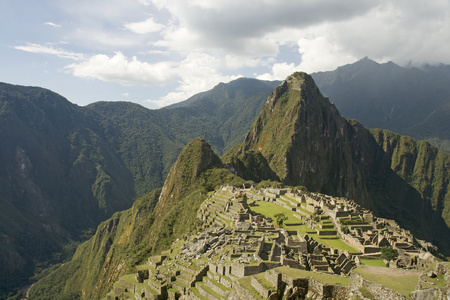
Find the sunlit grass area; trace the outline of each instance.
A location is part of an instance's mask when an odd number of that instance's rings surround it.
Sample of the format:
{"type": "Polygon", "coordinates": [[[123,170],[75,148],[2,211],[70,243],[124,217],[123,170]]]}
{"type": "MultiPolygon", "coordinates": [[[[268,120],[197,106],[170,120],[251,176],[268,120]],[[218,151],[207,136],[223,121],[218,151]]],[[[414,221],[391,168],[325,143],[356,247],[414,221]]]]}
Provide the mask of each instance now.
{"type": "Polygon", "coordinates": [[[358,251],[349,245],[344,242],[336,235],[320,237],[314,229],[309,228],[305,225],[288,225],[291,224],[298,224],[303,222],[294,216],[294,212],[279,205],[272,202],[262,201],[255,201],[256,206],[250,206],[251,210],[261,214],[274,220],[277,219],[273,216],[279,213],[283,213],[288,218],[285,222],[284,228],[291,230],[295,230],[299,231],[303,235],[308,234],[308,236],[313,238],[320,243],[328,247],[333,247],[334,249],[338,249],[344,251],[346,250],[352,253],[358,253],[358,251]]]}
{"type": "Polygon", "coordinates": [[[415,271],[409,271],[394,269],[384,268],[380,268],[364,266],[361,266],[354,270],[360,274],[366,279],[374,283],[377,283],[385,286],[406,296],[409,296],[410,293],[415,290],[421,272],[415,271]]]}
{"type": "Polygon", "coordinates": [[[361,263],[364,265],[380,267],[386,267],[386,264],[380,259],[360,259],[361,263]]]}

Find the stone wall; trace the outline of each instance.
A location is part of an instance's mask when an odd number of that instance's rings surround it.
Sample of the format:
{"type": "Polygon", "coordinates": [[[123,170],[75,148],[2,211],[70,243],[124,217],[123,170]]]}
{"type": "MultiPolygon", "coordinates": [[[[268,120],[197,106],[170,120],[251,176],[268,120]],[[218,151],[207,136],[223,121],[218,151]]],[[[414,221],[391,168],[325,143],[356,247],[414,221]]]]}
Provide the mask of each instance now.
{"type": "Polygon", "coordinates": [[[349,298],[350,288],[346,286],[338,285],[324,285],[323,288],[323,292],[324,298],[339,299],[347,299],[349,298]]]}
{"type": "Polygon", "coordinates": [[[262,236],[261,240],[257,248],[256,249],[255,253],[259,256],[260,256],[262,251],[263,251],[265,242],[265,238],[266,237],[262,236]]]}
{"type": "Polygon", "coordinates": [[[337,233],[337,231],[335,230],[322,230],[316,229],[317,234],[320,236],[332,235],[336,235],[337,233]]]}
{"type": "Polygon", "coordinates": [[[162,286],[159,284],[150,279],[147,282],[150,287],[150,288],[154,290],[160,294],[165,294],[167,290],[167,286],[165,285],[162,286]]]}
{"type": "Polygon", "coordinates": [[[361,244],[357,238],[353,237],[352,236],[348,234],[344,234],[342,237],[346,243],[347,242],[351,246],[357,250],[363,253],[364,249],[362,244],[361,244]]]}
{"type": "Polygon", "coordinates": [[[381,252],[381,248],[380,247],[372,246],[365,246],[364,245],[362,253],[363,252],[365,254],[377,253],[381,252]]]}
{"type": "Polygon", "coordinates": [[[309,278],[308,281],[308,293],[312,293],[311,292],[317,295],[321,298],[325,297],[324,296],[324,284],[320,281],[316,280],[312,278],[309,278]]]}
{"type": "Polygon", "coordinates": [[[251,292],[244,288],[240,286],[239,282],[238,284],[236,284],[228,298],[228,299],[232,300],[249,299],[254,299],[254,297],[251,293],[251,292]]]}
{"type": "Polygon", "coordinates": [[[230,274],[237,277],[241,278],[245,276],[248,276],[257,274],[266,271],[266,270],[281,266],[280,263],[261,262],[257,265],[245,265],[237,263],[232,263],[231,268],[230,274]]]}
{"type": "Polygon", "coordinates": [[[294,278],[285,274],[282,274],[282,281],[287,284],[285,285],[296,287],[308,288],[309,283],[308,282],[308,278],[294,278]]]}
{"type": "Polygon", "coordinates": [[[402,300],[406,300],[407,298],[401,294],[386,287],[382,285],[374,283],[370,281],[365,279],[359,274],[355,272],[352,272],[350,278],[350,283],[349,285],[351,290],[357,290],[361,287],[364,287],[374,295],[375,299],[379,299],[381,300],[385,299],[402,300]]]}
{"type": "Polygon", "coordinates": [[[208,278],[211,278],[218,282],[224,286],[230,289],[233,287],[234,281],[230,279],[229,278],[216,273],[210,272],[207,273],[208,278]]]}
{"type": "Polygon", "coordinates": [[[263,286],[255,277],[251,277],[251,284],[254,289],[261,295],[265,298],[267,299],[267,298],[271,293],[272,291],[263,286]]]}
{"type": "MultiPolygon", "coordinates": [[[[443,291],[438,288],[431,288],[429,289],[421,290],[417,290],[411,293],[410,298],[410,299],[415,300],[419,300],[438,299],[449,299],[443,292],[443,291]]],[[[450,296],[450,294],[447,294],[447,296],[450,296]]]]}
{"type": "Polygon", "coordinates": [[[156,300],[161,299],[165,299],[168,297],[166,297],[167,295],[164,296],[160,295],[156,295],[152,294],[149,290],[144,287],[141,288],[136,290],[134,294],[136,299],[156,300]]]}
{"type": "Polygon", "coordinates": [[[298,261],[292,259],[288,259],[283,256],[285,255],[282,255],[281,260],[281,264],[284,266],[288,266],[292,268],[299,269],[305,269],[305,266],[301,265],[298,261]]]}
{"type": "Polygon", "coordinates": [[[273,286],[278,289],[279,282],[281,282],[282,278],[282,274],[280,273],[278,273],[272,270],[272,271],[265,272],[265,279],[273,286]]]}
{"type": "Polygon", "coordinates": [[[135,284],[132,283],[121,279],[119,281],[119,285],[124,288],[129,292],[134,293],[135,291],[135,284]]]}
{"type": "Polygon", "coordinates": [[[252,200],[256,200],[263,201],[265,200],[265,197],[262,195],[258,195],[253,193],[247,192],[246,193],[247,197],[252,200]]]}

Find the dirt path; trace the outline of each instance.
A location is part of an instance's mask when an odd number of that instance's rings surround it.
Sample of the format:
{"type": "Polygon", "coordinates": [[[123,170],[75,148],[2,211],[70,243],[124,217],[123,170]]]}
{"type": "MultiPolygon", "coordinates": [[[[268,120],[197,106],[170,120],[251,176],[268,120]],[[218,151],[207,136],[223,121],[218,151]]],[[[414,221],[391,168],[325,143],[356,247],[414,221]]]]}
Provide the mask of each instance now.
{"type": "Polygon", "coordinates": [[[24,300],[28,299],[29,295],[29,292],[30,290],[33,285],[32,283],[32,285],[28,285],[23,288],[22,289],[22,295],[20,299],[20,300],[24,300]]]}

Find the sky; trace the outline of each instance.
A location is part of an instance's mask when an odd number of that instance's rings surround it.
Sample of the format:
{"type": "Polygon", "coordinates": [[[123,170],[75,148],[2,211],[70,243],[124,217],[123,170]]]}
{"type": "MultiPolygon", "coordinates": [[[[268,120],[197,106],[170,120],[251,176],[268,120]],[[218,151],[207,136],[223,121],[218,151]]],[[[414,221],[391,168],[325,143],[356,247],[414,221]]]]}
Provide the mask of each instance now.
{"type": "Polygon", "coordinates": [[[211,89],[220,82],[227,82],[242,77],[270,80],[282,80],[295,71],[313,72],[334,70],[339,66],[352,63],[366,56],[380,63],[392,61],[402,66],[419,66],[425,64],[450,64],[450,0],[357,0],[161,0],[0,0],[0,82],[47,88],[60,94],[73,103],[83,106],[98,101],[129,101],[154,109],[185,100],[197,93],[211,89]]]}

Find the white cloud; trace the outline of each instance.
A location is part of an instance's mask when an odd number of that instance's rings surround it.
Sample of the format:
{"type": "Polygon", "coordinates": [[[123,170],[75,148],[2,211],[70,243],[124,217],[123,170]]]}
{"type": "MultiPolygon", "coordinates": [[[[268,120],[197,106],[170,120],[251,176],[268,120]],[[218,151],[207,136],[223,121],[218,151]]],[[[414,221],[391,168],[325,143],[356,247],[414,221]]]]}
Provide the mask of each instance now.
{"type": "Polygon", "coordinates": [[[274,63],[272,67],[271,73],[267,73],[257,76],[257,79],[264,80],[283,80],[288,76],[296,71],[299,71],[298,66],[292,63],[288,64],[289,63],[274,63]]]}
{"type": "Polygon", "coordinates": [[[56,28],[61,28],[62,26],[58,24],[51,22],[45,22],[44,25],[46,25],[56,28]]]}
{"type": "Polygon", "coordinates": [[[368,12],[340,22],[328,22],[311,26],[304,31],[302,39],[298,42],[299,50],[302,54],[302,63],[300,67],[307,70],[330,70],[344,64],[349,63],[366,56],[380,62],[391,60],[401,65],[420,65],[426,63],[450,63],[450,42],[450,31],[445,29],[450,27],[450,3],[445,1],[414,1],[405,2],[379,1],[378,5],[368,12]]]}
{"type": "MultiPolygon", "coordinates": [[[[64,1],[44,1],[43,7],[52,11],[51,22],[47,22],[48,17],[36,19],[36,30],[46,30],[41,33],[20,31],[19,26],[8,26],[8,19],[2,21],[8,31],[8,44],[15,45],[15,36],[27,37],[31,33],[34,41],[47,41],[52,39],[53,43],[32,43],[16,46],[15,49],[35,53],[48,54],[77,61],[65,68],[76,77],[91,78],[127,85],[151,86],[156,95],[167,93],[167,87],[175,87],[174,91],[158,100],[159,106],[185,99],[195,93],[212,87],[221,81],[228,81],[240,73],[262,79],[283,79],[294,71],[314,72],[333,69],[366,56],[380,62],[391,60],[400,65],[430,63],[450,63],[450,2],[443,0],[420,0],[400,1],[378,0],[315,0],[246,0],[211,1],[207,0],[99,0],[83,1],[68,0],[64,1]],[[61,29],[50,31],[48,26],[61,29]]],[[[33,14],[31,6],[23,9],[29,9],[28,16],[33,14]]],[[[20,19],[16,12],[13,19],[20,19]]]]}
{"type": "Polygon", "coordinates": [[[230,69],[238,69],[246,67],[255,67],[257,66],[266,64],[265,60],[261,58],[255,58],[242,56],[230,55],[225,55],[225,66],[230,69]]]}
{"type": "Polygon", "coordinates": [[[146,100],[149,102],[155,104],[160,107],[169,105],[187,99],[197,93],[211,89],[220,82],[228,82],[242,76],[227,76],[219,72],[222,62],[218,59],[210,55],[202,53],[191,53],[176,68],[176,73],[180,78],[179,85],[174,92],[171,92],[157,100],[146,100]]]}
{"type": "Polygon", "coordinates": [[[358,58],[354,57],[336,43],[331,43],[325,36],[320,36],[312,39],[300,39],[298,43],[299,47],[299,51],[302,55],[302,59],[300,65],[296,67],[297,70],[309,73],[315,72],[332,70],[339,66],[346,64],[355,62],[358,58]]]}
{"type": "Polygon", "coordinates": [[[164,28],[163,24],[156,23],[153,18],[149,18],[144,21],[140,22],[138,22],[128,23],[124,25],[125,28],[132,32],[140,34],[145,34],[155,32],[157,32],[164,28]]]}
{"type": "Polygon", "coordinates": [[[14,46],[13,48],[15,49],[33,53],[54,55],[62,58],[66,58],[74,60],[81,60],[85,57],[82,54],[76,53],[69,51],[63,49],[53,48],[53,46],[48,46],[31,43],[27,43],[27,45],[25,46],[14,46]]]}
{"type": "MultiPolygon", "coordinates": [[[[113,82],[125,86],[148,86],[163,85],[178,79],[178,85],[175,91],[169,93],[157,100],[146,100],[160,107],[184,100],[195,94],[212,88],[220,82],[228,82],[241,76],[228,75],[224,75],[219,71],[223,65],[223,61],[211,55],[199,52],[190,53],[185,59],[177,63],[170,61],[162,62],[151,64],[139,61],[135,56],[130,60],[119,51],[112,57],[102,54],[95,55],[80,63],[70,64],[64,68],[70,72],[75,76],[83,78],[91,78],[101,80],[107,82],[113,82]]],[[[130,94],[126,93],[121,96],[127,96],[130,94]]]]}
{"type": "MultiPolygon", "coordinates": [[[[174,50],[198,51],[204,49],[220,49],[232,54],[245,54],[255,56],[273,56],[278,54],[278,41],[276,34],[287,29],[305,28],[312,25],[326,21],[339,21],[366,12],[375,5],[373,1],[365,0],[356,2],[348,0],[339,1],[325,0],[312,1],[306,0],[301,0],[293,2],[289,0],[259,0],[239,1],[235,0],[223,1],[212,1],[198,0],[194,1],[176,0],[169,1],[161,0],[152,0],[159,9],[169,11],[175,21],[174,26],[163,32],[164,40],[157,42],[174,50]],[[179,39],[182,34],[184,43],[180,43],[179,39]]],[[[291,36],[291,42],[299,40],[299,36],[291,36]]]]}
{"type": "Polygon", "coordinates": [[[152,64],[139,61],[135,56],[130,60],[118,51],[114,56],[110,57],[102,54],[94,55],[87,60],[77,64],[72,64],[65,67],[68,70],[75,76],[85,78],[93,78],[108,82],[114,82],[126,86],[132,86],[139,85],[148,86],[165,84],[174,78],[175,74],[173,68],[173,63],[169,62],[163,62],[152,64]]]}

